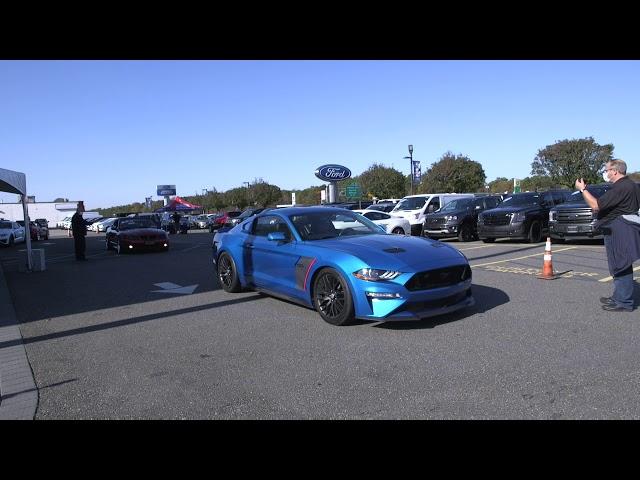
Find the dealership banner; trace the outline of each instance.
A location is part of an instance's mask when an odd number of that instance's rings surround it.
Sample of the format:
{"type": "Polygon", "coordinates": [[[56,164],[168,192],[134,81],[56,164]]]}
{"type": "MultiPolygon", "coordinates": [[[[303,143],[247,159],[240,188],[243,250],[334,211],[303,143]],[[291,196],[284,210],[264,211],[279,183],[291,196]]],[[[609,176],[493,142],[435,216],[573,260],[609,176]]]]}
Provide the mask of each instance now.
{"type": "Polygon", "coordinates": [[[157,195],[160,196],[175,196],[176,194],[176,185],[158,185],[157,188],[157,195]]]}

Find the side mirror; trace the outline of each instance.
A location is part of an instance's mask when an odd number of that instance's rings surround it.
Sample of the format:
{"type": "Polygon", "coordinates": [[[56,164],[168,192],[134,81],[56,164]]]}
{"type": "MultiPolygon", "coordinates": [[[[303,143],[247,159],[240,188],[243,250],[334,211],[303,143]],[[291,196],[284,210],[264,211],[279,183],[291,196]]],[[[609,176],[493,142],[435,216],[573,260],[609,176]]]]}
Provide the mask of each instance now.
{"type": "Polygon", "coordinates": [[[286,241],[285,233],[281,232],[272,232],[268,234],[267,239],[270,241],[286,241]]]}

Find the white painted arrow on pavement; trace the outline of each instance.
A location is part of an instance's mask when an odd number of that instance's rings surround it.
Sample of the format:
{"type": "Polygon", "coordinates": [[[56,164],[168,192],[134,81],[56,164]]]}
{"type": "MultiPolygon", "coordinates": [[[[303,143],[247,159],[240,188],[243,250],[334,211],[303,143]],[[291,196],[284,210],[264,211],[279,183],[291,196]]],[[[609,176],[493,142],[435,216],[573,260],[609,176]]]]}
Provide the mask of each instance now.
{"type": "Polygon", "coordinates": [[[183,287],[179,285],[169,282],[155,283],[154,285],[161,288],[162,290],[151,291],[151,293],[165,293],[188,294],[192,294],[198,286],[198,284],[183,287]]]}

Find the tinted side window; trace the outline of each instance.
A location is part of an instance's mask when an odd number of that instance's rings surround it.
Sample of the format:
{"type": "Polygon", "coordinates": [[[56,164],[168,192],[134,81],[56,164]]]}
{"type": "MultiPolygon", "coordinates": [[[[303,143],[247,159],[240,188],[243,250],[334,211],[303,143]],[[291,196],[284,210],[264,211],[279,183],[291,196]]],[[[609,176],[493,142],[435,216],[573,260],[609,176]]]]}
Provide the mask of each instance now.
{"type": "Polygon", "coordinates": [[[377,212],[367,212],[366,214],[365,212],[365,217],[373,221],[380,220],[384,219],[385,218],[384,214],[377,212]]]}
{"type": "Polygon", "coordinates": [[[285,234],[285,238],[290,239],[291,237],[291,233],[287,225],[280,217],[274,216],[265,216],[257,218],[253,223],[254,225],[253,235],[266,237],[270,233],[281,232],[285,234]]]}
{"type": "Polygon", "coordinates": [[[550,192],[545,192],[542,197],[540,205],[547,207],[553,207],[554,203],[552,195],[550,192]]]}
{"type": "Polygon", "coordinates": [[[552,194],[553,200],[555,205],[562,203],[566,200],[566,196],[564,192],[552,192],[552,194]]]}
{"type": "Polygon", "coordinates": [[[440,208],[440,199],[437,197],[432,197],[431,202],[430,202],[426,213],[430,213],[434,212],[440,208]]]}
{"type": "Polygon", "coordinates": [[[489,197],[485,198],[485,203],[486,209],[492,209],[498,206],[498,198],[496,197],[489,197]]]}

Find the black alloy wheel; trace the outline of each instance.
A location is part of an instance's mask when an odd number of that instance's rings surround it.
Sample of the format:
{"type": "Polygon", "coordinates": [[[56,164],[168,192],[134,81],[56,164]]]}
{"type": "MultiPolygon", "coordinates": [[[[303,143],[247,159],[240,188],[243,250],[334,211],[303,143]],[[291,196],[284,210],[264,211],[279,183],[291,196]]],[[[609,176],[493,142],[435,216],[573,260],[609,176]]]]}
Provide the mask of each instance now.
{"type": "Polygon", "coordinates": [[[404,229],[401,227],[395,227],[392,231],[393,234],[397,234],[404,235],[405,233],[404,229]]]}
{"type": "Polygon", "coordinates": [[[314,281],[313,288],[313,297],[315,308],[323,319],[330,324],[340,326],[347,325],[353,322],[354,318],[354,307],[352,299],[347,283],[338,272],[330,268],[326,268],[319,272],[314,281]]]}
{"type": "Polygon", "coordinates": [[[458,236],[458,240],[461,242],[469,242],[473,240],[474,236],[472,229],[470,224],[466,223],[468,224],[463,224],[460,228],[460,230],[458,236]]]}
{"type": "Polygon", "coordinates": [[[225,291],[229,293],[236,293],[241,291],[241,287],[235,263],[233,259],[226,251],[219,256],[217,264],[217,270],[218,278],[223,289],[225,291]]]}
{"type": "Polygon", "coordinates": [[[530,226],[528,237],[528,242],[531,243],[539,243],[541,240],[542,231],[541,226],[539,221],[533,221],[530,226]]]}

